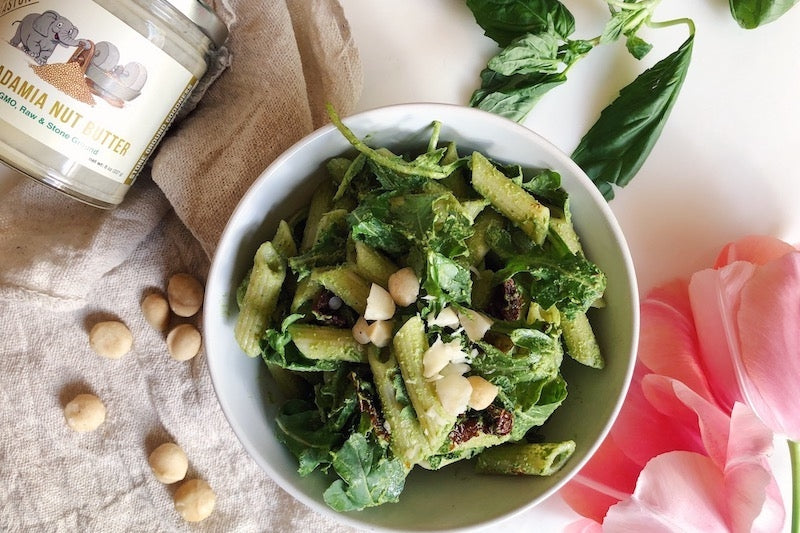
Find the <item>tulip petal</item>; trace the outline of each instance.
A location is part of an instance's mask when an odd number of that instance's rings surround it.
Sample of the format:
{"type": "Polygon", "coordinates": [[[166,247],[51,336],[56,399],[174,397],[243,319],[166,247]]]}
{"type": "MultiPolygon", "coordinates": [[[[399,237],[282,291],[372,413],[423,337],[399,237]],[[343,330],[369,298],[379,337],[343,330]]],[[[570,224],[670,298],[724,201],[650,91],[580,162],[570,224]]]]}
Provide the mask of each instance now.
{"type": "Polygon", "coordinates": [[[702,270],[693,275],[689,284],[689,295],[700,347],[701,363],[715,399],[724,410],[730,412],[735,402],[743,400],[734,362],[738,359],[738,344],[736,318],[739,307],[741,289],[756,270],[756,265],[744,262],[736,262],[717,270],[711,269],[702,270]]]}
{"type": "Polygon", "coordinates": [[[783,501],[768,462],[768,456],[772,450],[773,434],[745,404],[735,403],[731,417],[727,464],[724,472],[726,500],[732,530],[747,532],[770,532],[780,530],[785,519],[783,501]]]}
{"type": "Polygon", "coordinates": [[[661,455],[651,460],[642,471],[632,497],[610,508],[603,523],[605,533],[640,531],[651,533],[673,533],[677,531],[729,531],[725,516],[724,493],[720,489],[724,482],[723,474],[710,458],[697,453],[676,451],[661,455]]]}
{"type": "Polygon", "coordinates": [[[758,265],[762,265],[789,253],[797,250],[787,243],[781,240],[770,236],[758,235],[750,235],[728,244],[719,253],[714,264],[714,268],[719,268],[737,261],[744,261],[758,265]]]}
{"type": "Polygon", "coordinates": [[[701,396],[710,400],[713,396],[699,360],[699,343],[693,320],[687,281],[678,280],[651,291],[641,305],[641,330],[638,352],[640,361],[653,372],[680,380],[701,396]]]}
{"type": "Polygon", "coordinates": [[[563,533],[602,533],[603,529],[601,524],[593,520],[587,518],[583,518],[569,524],[564,528],[563,533]]]}
{"type": "MultiPolygon", "coordinates": [[[[643,371],[643,366],[637,363],[633,379],[624,404],[610,433],[611,436],[630,459],[641,467],[654,457],[668,451],[681,450],[703,452],[704,448],[698,429],[696,416],[691,416],[688,423],[678,424],[672,411],[650,402],[644,383],[660,379],[671,384],[673,379],[643,371]]],[[[675,399],[669,398],[674,403],[675,399]]]]}
{"type": "Polygon", "coordinates": [[[559,493],[567,504],[579,514],[598,522],[602,521],[609,507],[626,498],[633,492],[641,466],[630,461],[612,438],[607,437],[585,466],[565,486],[560,489],[559,493]]]}
{"type": "Polygon", "coordinates": [[[767,426],[792,440],[800,440],[800,395],[798,391],[798,379],[800,375],[800,252],[795,252],[781,257],[758,268],[742,289],[740,306],[737,317],[742,373],[742,385],[748,403],[767,426]]]}
{"type": "Polygon", "coordinates": [[[648,375],[642,382],[643,392],[652,405],[669,420],[671,430],[685,434],[687,438],[684,444],[672,449],[688,451],[697,451],[709,456],[721,471],[724,468],[728,458],[730,417],[716,405],[702,398],[679,381],[664,376],[648,375]],[[690,441],[694,436],[695,442],[690,441]]]}

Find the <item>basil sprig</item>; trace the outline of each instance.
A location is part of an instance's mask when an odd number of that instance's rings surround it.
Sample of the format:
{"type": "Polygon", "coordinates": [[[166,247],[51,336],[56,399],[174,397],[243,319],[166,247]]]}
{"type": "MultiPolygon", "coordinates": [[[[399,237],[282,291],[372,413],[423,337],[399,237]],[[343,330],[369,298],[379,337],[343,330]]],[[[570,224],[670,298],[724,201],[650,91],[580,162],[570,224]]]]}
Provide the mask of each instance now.
{"type": "MultiPolygon", "coordinates": [[[[481,87],[473,93],[469,105],[522,122],[545,93],[566,82],[569,69],[596,46],[625,39],[627,50],[638,59],[644,57],[653,47],[636,34],[643,28],[686,23],[693,37],[694,25],[688,18],[656,24],[650,20],[660,0],[606,0],[611,14],[601,35],[589,40],[571,38],[576,28],[574,17],[559,0],[467,0],[467,4],[487,36],[495,39],[502,48],[488,63],[481,75],[481,87]]],[[[690,62],[693,39],[691,35],[681,48],[643,73],[629,85],[621,90],[619,97],[602,113],[598,121],[581,141],[572,156],[596,184],[607,199],[614,198],[612,185],[625,186],[641,167],[661,133],[680,90],[690,62]]]]}
{"type": "MultiPolygon", "coordinates": [[[[652,50],[652,46],[637,34],[642,29],[684,24],[688,27],[690,35],[678,49],[642,73],[630,84],[621,90],[618,97],[602,112],[598,120],[581,140],[571,157],[590,176],[608,201],[614,197],[613,185],[624,186],[637,174],[659,137],[682,88],[691,60],[695,28],[692,20],[683,18],[665,22],[654,22],[650,19],[661,0],[606,0],[611,15],[601,35],[591,39],[574,39],[575,18],[559,0],[465,0],[477,22],[503,49],[490,60],[480,76],[481,85],[471,96],[469,105],[521,122],[547,92],[566,82],[570,68],[597,46],[624,39],[627,50],[639,60],[652,50]]],[[[771,22],[786,12],[800,0],[729,0],[732,15],[743,28],[752,28],[771,22]]]]}

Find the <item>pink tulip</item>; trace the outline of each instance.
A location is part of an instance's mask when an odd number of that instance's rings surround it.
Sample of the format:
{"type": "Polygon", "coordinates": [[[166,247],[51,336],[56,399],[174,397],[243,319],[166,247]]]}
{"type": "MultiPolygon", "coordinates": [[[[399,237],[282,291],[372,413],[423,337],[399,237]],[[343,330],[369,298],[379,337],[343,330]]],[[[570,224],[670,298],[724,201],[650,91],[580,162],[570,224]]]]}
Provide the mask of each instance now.
{"type": "Polygon", "coordinates": [[[701,346],[700,355],[716,397],[723,406],[728,407],[735,401],[745,401],[772,430],[793,440],[800,440],[800,396],[797,392],[800,378],[800,251],[794,250],[759,265],[743,261],[736,261],[720,267],[699,272],[693,276],[689,286],[690,298],[701,346]]]}
{"type": "Polygon", "coordinates": [[[783,242],[769,237],[748,236],[724,247],[712,268],[695,273],[689,281],[675,281],[653,290],[643,302],[639,354],[634,379],[619,417],[596,455],[561,492],[565,501],[586,518],[569,526],[569,533],[596,531],[589,522],[602,523],[602,531],[778,531],[786,518],[778,487],[767,463],[774,431],[794,441],[800,438],[800,260],[800,251],[783,242]]]}

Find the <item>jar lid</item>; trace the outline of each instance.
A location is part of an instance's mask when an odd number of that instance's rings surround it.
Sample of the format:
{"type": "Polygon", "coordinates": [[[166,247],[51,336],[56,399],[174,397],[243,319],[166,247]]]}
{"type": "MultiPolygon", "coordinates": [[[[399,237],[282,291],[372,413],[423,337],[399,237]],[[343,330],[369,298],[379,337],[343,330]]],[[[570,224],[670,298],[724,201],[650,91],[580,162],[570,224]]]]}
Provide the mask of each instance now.
{"type": "Polygon", "coordinates": [[[190,20],[218,47],[223,45],[228,35],[228,29],[225,24],[203,0],[168,0],[166,1],[179,11],[190,20]]]}

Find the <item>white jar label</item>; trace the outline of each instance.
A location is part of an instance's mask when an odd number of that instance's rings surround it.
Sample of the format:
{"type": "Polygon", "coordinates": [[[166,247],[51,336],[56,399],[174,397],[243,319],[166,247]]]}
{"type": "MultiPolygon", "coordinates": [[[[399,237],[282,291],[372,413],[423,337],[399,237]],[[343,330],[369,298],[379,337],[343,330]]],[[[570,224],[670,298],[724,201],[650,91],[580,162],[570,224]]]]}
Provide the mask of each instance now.
{"type": "Polygon", "coordinates": [[[17,0],[13,2],[0,2],[0,119],[78,163],[119,183],[130,184],[166,131],[174,116],[197,82],[192,73],[158,47],[103,8],[89,0],[17,0]]]}

